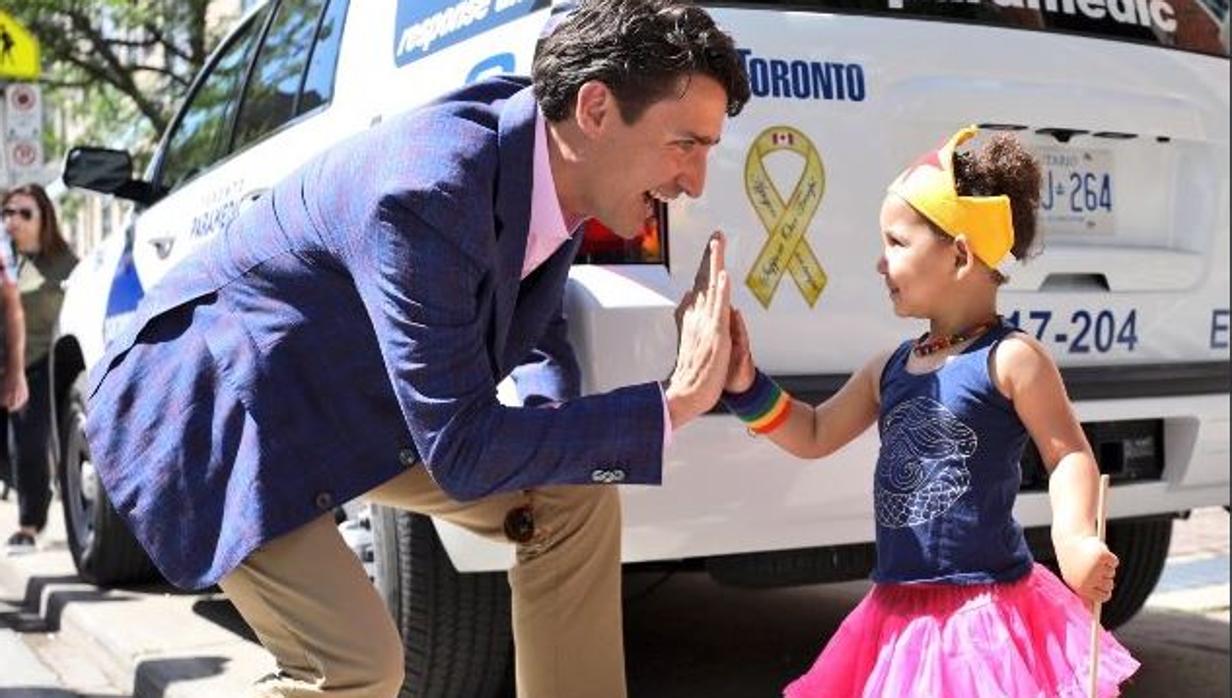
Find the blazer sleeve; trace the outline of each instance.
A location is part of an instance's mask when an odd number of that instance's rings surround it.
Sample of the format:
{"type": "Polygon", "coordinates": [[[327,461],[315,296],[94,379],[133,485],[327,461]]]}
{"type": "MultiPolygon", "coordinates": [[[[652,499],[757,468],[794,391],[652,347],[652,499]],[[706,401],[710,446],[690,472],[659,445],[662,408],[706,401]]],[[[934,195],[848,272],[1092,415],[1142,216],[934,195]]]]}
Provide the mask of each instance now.
{"type": "MultiPolygon", "coordinates": [[[[462,501],[498,492],[554,484],[611,483],[658,484],[661,479],[663,431],[662,407],[659,385],[649,383],[567,401],[554,410],[502,406],[496,398],[496,375],[486,339],[491,313],[489,285],[495,276],[470,231],[491,231],[491,212],[482,220],[472,204],[441,215],[439,202],[388,196],[382,198],[363,252],[353,256],[356,283],[372,321],[395,394],[418,452],[435,481],[451,496],[462,501]],[[451,221],[456,228],[447,233],[438,221],[451,221]],[[431,225],[419,211],[435,211],[431,225]]],[[[563,380],[566,362],[575,362],[565,340],[563,316],[553,324],[540,348],[549,371],[562,371],[550,397],[575,397],[577,384],[563,380]]]]}

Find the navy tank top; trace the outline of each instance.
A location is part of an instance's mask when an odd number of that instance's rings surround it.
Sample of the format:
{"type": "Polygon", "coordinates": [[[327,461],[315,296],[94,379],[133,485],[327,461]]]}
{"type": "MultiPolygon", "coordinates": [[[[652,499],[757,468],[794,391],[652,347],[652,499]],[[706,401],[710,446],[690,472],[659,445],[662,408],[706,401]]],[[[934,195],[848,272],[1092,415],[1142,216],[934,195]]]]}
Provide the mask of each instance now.
{"type": "Polygon", "coordinates": [[[876,583],[936,583],[975,584],[1014,581],[1030,571],[1033,561],[1021,528],[1011,514],[1021,481],[1020,461],[1028,436],[1010,401],[993,385],[989,370],[990,351],[1016,328],[1003,321],[934,371],[916,375],[905,370],[912,343],[904,342],[890,357],[881,375],[879,425],[881,445],[875,473],[874,496],[877,559],[872,578],[876,583]]]}

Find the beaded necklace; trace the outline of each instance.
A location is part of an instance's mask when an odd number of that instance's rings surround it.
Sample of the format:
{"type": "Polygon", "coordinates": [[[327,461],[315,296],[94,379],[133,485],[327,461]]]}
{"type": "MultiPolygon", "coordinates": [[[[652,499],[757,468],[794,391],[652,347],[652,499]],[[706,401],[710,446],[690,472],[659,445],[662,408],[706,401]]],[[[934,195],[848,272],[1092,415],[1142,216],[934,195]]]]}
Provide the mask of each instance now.
{"type": "Polygon", "coordinates": [[[953,334],[942,337],[932,337],[926,332],[914,341],[912,350],[918,356],[926,356],[977,337],[1002,322],[999,315],[953,334]]]}

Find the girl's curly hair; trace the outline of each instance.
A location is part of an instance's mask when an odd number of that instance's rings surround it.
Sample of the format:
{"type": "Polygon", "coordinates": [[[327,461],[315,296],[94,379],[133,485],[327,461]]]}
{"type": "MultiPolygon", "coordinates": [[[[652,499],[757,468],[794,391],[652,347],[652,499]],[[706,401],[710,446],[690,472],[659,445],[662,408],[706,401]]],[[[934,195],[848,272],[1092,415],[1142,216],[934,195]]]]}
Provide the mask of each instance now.
{"type": "Polygon", "coordinates": [[[1010,200],[1014,233],[1014,241],[1011,251],[1016,260],[1023,261],[1034,253],[1033,247],[1037,232],[1037,214],[1040,196],[1041,170],[1038,160],[1024,148],[1017,138],[1010,134],[1001,133],[994,136],[974,152],[956,153],[954,160],[955,183],[958,194],[962,196],[987,196],[1006,195],[1010,200]]]}

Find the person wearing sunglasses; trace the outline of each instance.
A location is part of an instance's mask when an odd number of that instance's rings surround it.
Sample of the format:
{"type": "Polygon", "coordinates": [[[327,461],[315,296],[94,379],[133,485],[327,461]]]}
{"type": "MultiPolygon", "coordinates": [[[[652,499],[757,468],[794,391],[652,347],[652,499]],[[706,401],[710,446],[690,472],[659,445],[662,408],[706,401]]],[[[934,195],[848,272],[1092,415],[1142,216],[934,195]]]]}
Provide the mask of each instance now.
{"type": "MultiPolygon", "coordinates": [[[[50,352],[52,336],[64,295],[63,284],[78,260],[61,235],[54,208],[44,189],[35,183],[11,189],[4,197],[0,209],[5,230],[11,237],[17,253],[15,297],[19,294],[20,303],[10,301],[5,290],[6,320],[9,305],[19,306],[24,323],[18,327],[25,346],[10,352],[5,377],[15,451],[12,455],[19,512],[19,528],[8,538],[7,546],[10,553],[34,550],[36,536],[46,525],[51,496],[48,455],[50,436],[50,352]],[[16,396],[7,386],[11,375],[22,380],[16,396]]],[[[9,330],[6,337],[18,334],[9,330]]]]}

